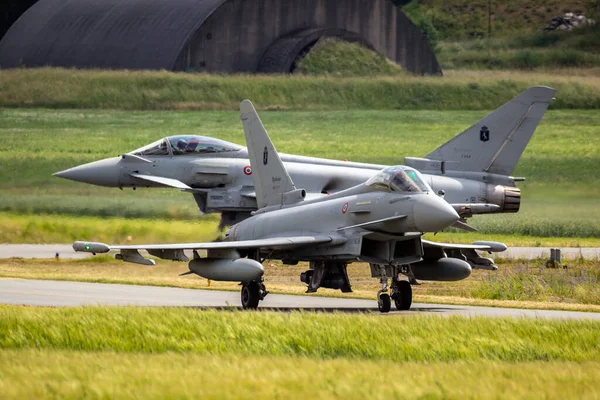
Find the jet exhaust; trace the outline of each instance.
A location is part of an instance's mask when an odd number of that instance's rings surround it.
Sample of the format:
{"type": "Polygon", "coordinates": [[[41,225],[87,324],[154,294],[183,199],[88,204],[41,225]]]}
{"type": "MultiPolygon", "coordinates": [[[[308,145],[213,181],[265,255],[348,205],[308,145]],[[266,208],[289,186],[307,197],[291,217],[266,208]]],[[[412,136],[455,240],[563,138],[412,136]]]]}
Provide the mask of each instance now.
{"type": "Polygon", "coordinates": [[[518,212],[520,208],[521,196],[521,192],[519,188],[513,187],[504,186],[504,198],[503,203],[502,212],[509,213],[514,213],[518,212]]]}

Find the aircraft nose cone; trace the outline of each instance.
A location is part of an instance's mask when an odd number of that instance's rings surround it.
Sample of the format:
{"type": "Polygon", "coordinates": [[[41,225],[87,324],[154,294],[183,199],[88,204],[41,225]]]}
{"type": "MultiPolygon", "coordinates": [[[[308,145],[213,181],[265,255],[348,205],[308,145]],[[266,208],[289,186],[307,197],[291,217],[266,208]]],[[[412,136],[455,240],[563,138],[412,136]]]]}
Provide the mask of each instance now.
{"type": "Polygon", "coordinates": [[[119,168],[118,163],[121,157],[115,157],[85,164],[62,171],[54,173],[53,175],[62,178],[74,181],[82,182],[102,186],[115,187],[119,187],[119,168]]]}
{"type": "Polygon", "coordinates": [[[441,198],[431,193],[421,196],[420,195],[414,207],[414,217],[416,228],[422,232],[437,232],[448,227],[459,220],[459,216],[452,206],[441,198]]]}

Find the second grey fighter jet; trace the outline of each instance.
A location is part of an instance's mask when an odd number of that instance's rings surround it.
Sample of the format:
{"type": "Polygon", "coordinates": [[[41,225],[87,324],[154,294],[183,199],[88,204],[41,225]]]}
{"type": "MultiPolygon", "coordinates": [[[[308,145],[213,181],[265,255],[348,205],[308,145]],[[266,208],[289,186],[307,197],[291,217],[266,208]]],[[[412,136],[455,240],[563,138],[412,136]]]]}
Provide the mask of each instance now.
{"type": "Polygon", "coordinates": [[[409,281],[400,279],[400,275],[407,275],[413,282],[417,279],[448,281],[465,279],[471,274],[471,266],[468,260],[446,257],[446,251],[502,251],[507,248],[501,243],[476,243],[472,245],[451,245],[425,241],[421,237],[424,232],[437,232],[455,223],[459,218],[457,212],[431,189],[417,170],[406,166],[387,167],[369,177],[366,182],[328,196],[306,201],[306,191],[297,187],[282,162],[251,103],[246,100],[240,104],[258,210],[248,218],[234,225],[227,231],[225,241],[207,243],[161,244],[114,246],[91,242],[75,242],[73,246],[76,251],[103,253],[118,249],[117,259],[153,266],[154,261],[143,257],[138,250],[144,250],[159,258],[189,262],[190,272],[211,280],[241,282],[241,300],[244,308],[256,308],[267,293],[263,280],[263,261],[267,259],[282,260],[284,264],[296,264],[300,261],[308,261],[311,268],[301,275],[301,280],[308,285],[308,292],[314,292],[321,287],[352,291],[346,268],[348,263],[359,261],[370,263],[372,276],[380,279],[381,289],[378,293],[378,307],[381,312],[389,312],[392,298],[399,310],[409,309],[412,302],[412,290],[409,281]],[[193,250],[193,259],[189,261],[183,250],[193,250]],[[207,257],[201,258],[197,250],[207,250],[207,257]]]}
{"type": "MultiPolygon", "coordinates": [[[[405,157],[404,164],[422,172],[424,179],[436,193],[444,194],[445,199],[464,219],[476,214],[491,213],[518,212],[521,194],[514,182],[524,179],[510,176],[554,95],[555,89],[540,86],[528,89],[451,140],[422,158],[405,157]]],[[[184,135],[168,137],[118,157],[93,162],[56,173],[58,177],[98,185],[123,188],[132,187],[169,187],[192,193],[202,213],[222,212],[222,227],[241,221],[258,208],[256,192],[253,181],[253,169],[248,160],[248,150],[242,146],[217,139],[201,136],[184,135]]],[[[382,165],[348,162],[281,154],[281,158],[295,183],[306,190],[308,198],[336,192],[362,183],[386,166],[382,165]]],[[[466,225],[458,223],[459,227],[469,229],[466,225]]]]}

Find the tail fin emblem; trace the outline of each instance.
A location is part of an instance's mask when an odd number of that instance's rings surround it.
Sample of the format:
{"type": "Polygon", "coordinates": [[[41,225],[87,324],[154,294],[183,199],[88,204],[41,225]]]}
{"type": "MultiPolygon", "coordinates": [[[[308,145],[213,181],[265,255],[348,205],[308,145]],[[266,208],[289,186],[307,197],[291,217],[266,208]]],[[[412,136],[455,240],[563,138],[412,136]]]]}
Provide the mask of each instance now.
{"type": "Polygon", "coordinates": [[[483,126],[480,131],[480,139],[482,142],[486,142],[489,141],[490,137],[490,132],[487,126],[483,126]]]}
{"type": "Polygon", "coordinates": [[[263,158],[263,164],[266,165],[268,164],[268,150],[266,146],[264,147],[263,158]]]}

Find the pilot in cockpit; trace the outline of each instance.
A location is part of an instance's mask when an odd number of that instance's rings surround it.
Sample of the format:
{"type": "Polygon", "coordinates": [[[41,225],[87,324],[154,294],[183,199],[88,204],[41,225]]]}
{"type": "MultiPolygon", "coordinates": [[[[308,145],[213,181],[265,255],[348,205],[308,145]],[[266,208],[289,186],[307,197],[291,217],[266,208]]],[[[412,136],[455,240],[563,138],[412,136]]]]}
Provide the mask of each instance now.
{"type": "Polygon", "coordinates": [[[185,151],[187,153],[193,153],[197,151],[197,148],[200,143],[198,139],[194,137],[192,137],[188,142],[185,151]]]}
{"type": "Polygon", "coordinates": [[[180,135],[167,137],[138,149],[131,152],[133,154],[144,157],[151,156],[169,156],[209,154],[240,151],[242,147],[236,144],[213,138],[193,135],[180,135]]]}
{"type": "Polygon", "coordinates": [[[395,188],[400,191],[413,192],[419,192],[421,191],[416,183],[411,179],[410,179],[405,170],[399,169],[392,178],[391,185],[395,188]]]}
{"type": "Polygon", "coordinates": [[[404,166],[392,166],[384,169],[370,178],[365,184],[378,189],[383,190],[402,193],[402,192],[421,193],[432,191],[431,189],[423,179],[417,170],[404,166]]]}
{"type": "Polygon", "coordinates": [[[174,151],[174,152],[181,153],[185,152],[187,145],[187,143],[185,139],[181,138],[179,138],[176,143],[176,145],[174,151]]]}

